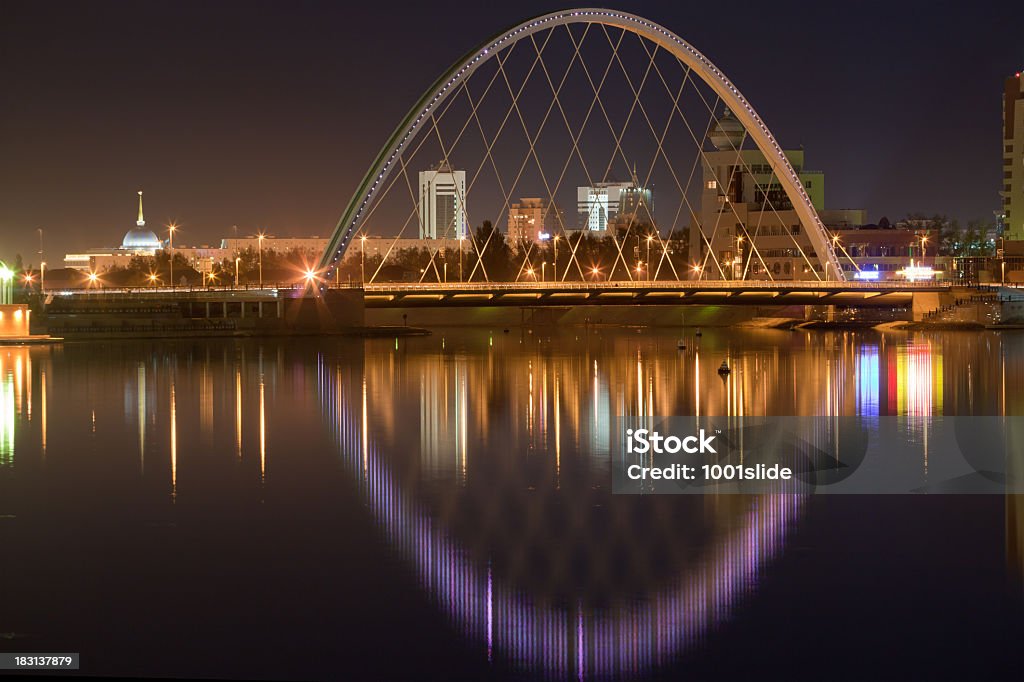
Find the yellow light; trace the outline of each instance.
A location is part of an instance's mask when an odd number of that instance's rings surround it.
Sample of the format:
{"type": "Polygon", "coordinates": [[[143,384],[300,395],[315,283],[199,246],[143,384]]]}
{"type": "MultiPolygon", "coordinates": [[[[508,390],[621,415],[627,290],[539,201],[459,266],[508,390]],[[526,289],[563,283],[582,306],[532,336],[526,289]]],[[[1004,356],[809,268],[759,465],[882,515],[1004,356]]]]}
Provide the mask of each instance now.
{"type": "Polygon", "coordinates": [[[25,274],[23,277],[24,282],[27,283],[32,283],[34,280],[34,276],[30,274],[25,274]]]}
{"type": "Polygon", "coordinates": [[[95,272],[91,272],[89,273],[88,274],[88,278],[90,282],[90,283],[94,283],[98,281],[98,276],[95,272]]]}
{"type": "Polygon", "coordinates": [[[317,275],[315,271],[311,269],[307,269],[305,273],[305,278],[309,284],[315,281],[317,277],[317,275]]]}
{"type": "Polygon", "coordinates": [[[534,270],[532,267],[527,270],[527,273],[532,276],[534,275],[534,270]]]}

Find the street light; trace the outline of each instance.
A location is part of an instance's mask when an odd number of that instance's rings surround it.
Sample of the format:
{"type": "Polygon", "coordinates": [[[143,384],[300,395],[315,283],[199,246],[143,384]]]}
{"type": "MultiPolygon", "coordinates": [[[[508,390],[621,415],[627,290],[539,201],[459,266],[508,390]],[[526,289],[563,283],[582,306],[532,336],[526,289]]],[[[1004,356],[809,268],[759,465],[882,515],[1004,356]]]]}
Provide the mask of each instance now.
{"type": "Polygon", "coordinates": [[[648,265],[647,272],[647,278],[649,282],[650,280],[651,274],[649,265],[650,261],[650,252],[651,244],[653,240],[653,235],[648,234],[646,241],[647,243],[646,261],[648,265]]]}
{"type": "Polygon", "coordinates": [[[560,236],[556,234],[553,238],[554,251],[553,266],[553,280],[556,281],[558,280],[557,273],[557,249],[560,236]]]}
{"type": "Polygon", "coordinates": [[[595,281],[600,274],[600,269],[596,266],[591,266],[593,267],[589,270],[595,281]]]}
{"type": "Polygon", "coordinates": [[[147,276],[149,281],[152,286],[156,286],[158,279],[158,277],[156,273],[151,273],[147,276]]]}
{"type": "Polygon", "coordinates": [[[174,233],[177,228],[176,224],[172,222],[167,226],[169,231],[169,246],[170,254],[169,258],[170,270],[170,281],[173,289],[175,282],[173,274],[173,261],[174,257],[173,240],[174,233]]]}
{"type": "Polygon", "coordinates": [[[262,259],[262,245],[265,238],[265,234],[261,231],[258,235],[258,258],[259,280],[259,285],[261,290],[263,287],[262,259]]]}
{"type": "Polygon", "coordinates": [[[463,234],[458,237],[459,247],[459,277],[460,283],[463,282],[463,244],[465,237],[463,234]]]}
{"type": "Polygon", "coordinates": [[[239,271],[240,257],[236,256],[235,261],[235,288],[237,289],[239,286],[239,271]]]}
{"type": "Polygon", "coordinates": [[[40,265],[40,292],[41,294],[45,293],[45,275],[46,263],[44,260],[40,265]]]}
{"type": "Polygon", "coordinates": [[[533,267],[531,265],[531,267],[527,269],[527,274],[531,277],[535,279],[535,271],[533,267]]]}
{"type": "Polygon", "coordinates": [[[546,281],[546,261],[542,263],[542,275],[541,280],[542,282],[546,281]]]}
{"type": "Polygon", "coordinates": [[[360,249],[360,259],[361,279],[361,283],[365,285],[365,244],[367,238],[365,234],[360,236],[360,240],[361,244],[360,249]]]}
{"type": "Polygon", "coordinates": [[[90,289],[93,285],[97,285],[99,281],[98,274],[94,272],[89,272],[87,276],[88,281],[90,289]]]}

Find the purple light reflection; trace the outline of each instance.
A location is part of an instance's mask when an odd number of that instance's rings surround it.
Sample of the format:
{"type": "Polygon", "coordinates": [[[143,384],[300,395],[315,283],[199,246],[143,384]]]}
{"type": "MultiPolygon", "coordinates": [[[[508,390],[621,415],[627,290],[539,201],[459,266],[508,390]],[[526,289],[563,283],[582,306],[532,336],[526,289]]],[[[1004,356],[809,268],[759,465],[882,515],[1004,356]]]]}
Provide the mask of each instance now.
{"type": "Polygon", "coordinates": [[[517,666],[552,677],[602,678],[641,673],[671,660],[715,630],[742,596],[756,586],[759,568],[777,555],[788,527],[796,520],[803,504],[800,495],[765,496],[755,500],[741,522],[712,547],[700,565],[679,576],[672,584],[640,602],[586,613],[580,603],[571,611],[535,602],[529,595],[494,580],[490,565],[482,571],[472,563],[467,552],[443,528],[437,528],[424,507],[408,497],[372,443],[363,442],[364,406],[363,395],[349,394],[341,368],[332,371],[322,364],[319,373],[322,404],[334,423],[342,460],[354,477],[362,480],[367,504],[391,544],[411,563],[421,584],[434,596],[440,607],[466,636],[486,644],[488,661],[498,652],[517,666]]]}

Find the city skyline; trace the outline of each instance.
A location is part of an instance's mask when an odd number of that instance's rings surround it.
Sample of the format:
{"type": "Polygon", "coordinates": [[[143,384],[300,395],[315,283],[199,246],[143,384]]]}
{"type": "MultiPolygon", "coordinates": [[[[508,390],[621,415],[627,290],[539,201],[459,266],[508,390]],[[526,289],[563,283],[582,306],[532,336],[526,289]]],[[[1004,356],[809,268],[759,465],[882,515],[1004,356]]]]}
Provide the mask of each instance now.
{"type": "MultiPolygon", "coordinates": [[[[234,4],[204,10],[150,5],[128,12],[117,3],[105,3],[92,16],[79,16],[73,7],[51,18],[28,6],[10,7],[3,34],[9,82],[2,130],[8,152],[0,180],[0,259],[36,262],[41,227],[46,260],[61,252],[93,246],[124,226],[122,196],[146,188],[148,213],[156,234],[172,219],[181,226],[180,238],[194,244],[211,243],[237,225],[245,235],[264,224],[280,236],[329,234],[357,182],[393,124],[428,83],[483,35],[547,7],[541,4],[500,8],[500,17],[467,9],[451,24],[453,37],[435,50],[418,31],[415,8],[388,30],[393,49],[382,55],[370,49],[376,32],[341,43],[319,39],[340,21],[380,22],[382,9],[362,8],[360,16],[322,5],[270,6],[242,15],[234,4]],[[188,45],[178,53],[158,46],[188,45]],[[138,56],[125,64],[125,50],[138,56]]],[[[1024,63],[1000,32],[1012,33],[1013,21],[989,22],[983,12],[924,15],[911,6],[890,8],[883,17],[841,15],[831,24],[813,11],[795,17],[775,12],[761,18],[762,31],[785,31],[801,40],[782,40],[766,53],[749,21],[724,22],[693,11],[626,2],[621,7],[669,25],[685,25],[687,37],[735,78],[787,147],[814,147],[817,167],[829,173],[833,206],[866,206],[870,221],[915,212],[942,213],[961,220],[988,220],[1000,203],[1000,84],[1024,63]],[[784,65],[808,53],[794,79],[784,78],[784,65]],[[794,106],[794,97],[813,84],[812,106],[794,106]],[[893,44],[912,56],[892,62],[893,44]],[[934,37],[950,34],[958,30],[955,47],[934,37]],[[923,174],[908,164],[935,169],[923,174]]],[[[744,17],[755,11],[752,6],[736,11],[744,17]]]]}

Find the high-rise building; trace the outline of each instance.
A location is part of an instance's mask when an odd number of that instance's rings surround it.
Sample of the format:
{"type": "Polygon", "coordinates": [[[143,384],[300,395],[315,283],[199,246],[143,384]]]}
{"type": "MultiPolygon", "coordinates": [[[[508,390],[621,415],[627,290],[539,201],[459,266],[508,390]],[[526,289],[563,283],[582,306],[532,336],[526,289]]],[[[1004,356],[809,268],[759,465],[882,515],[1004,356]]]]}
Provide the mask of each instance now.
{"type": "MultiPolygon", "coordinates": [[[[704,154],[700,215],[690,225],[690,259],[695,267],[694,274],[713,279],[812,279],[824,275],[823,266],[813,254],[813,248],[787,195],[763,153],[756,149],[742,149],[745,133],[741,124],[727,110],[708,136],[717,149],[704,154]]],[[[811,202],[825,225],[833,230],[849,228],[853,222],[863,224],[866,214],[861,210],[826,211],[824,207],[824,173],[804,169],[804,150],[790,150],[783,152],[798,175],[811,202]]],[[[852,271],[854,266],[847,261],[842,266],[852,271]]]]}
{"type": "Polygon", "coordinates": [[[453,170],[447,163],[441,163],[437,169],[419,172],[420,195],[419,204],[420,229],[419,233],[420,239],[455,239],[467,237],[466,195],[465,171],[453,170]]]}
{"type": "Polygon", "coordinates": [[[578,187],[578,212],[580,229],[587,231],[605,231],[618,215],[634,214],[634,223],[653,223],[653,191],[649,188],[641,187],[635,178],[629,182],[600,182],[590,186],[578,187]]]}
{"type": "Polygon", "coordinates": [[[1003,103],[1003,185],[1000,194],[1003,200],[1003,211],[1005,222],[1005,238],[1009,240],[1024,240],[1024,76],[1019,72],[1005,81],[1003,103]]]}
{"type": "Polygon", "coordinates": [[[540,242],[550,238],[559,232],[559,227],[563,227],[560,209],[545,199],[539,198],[522,198],[517,202],[513,203],[509,209],[508,220],[508,237],[515,244],[522,241],[529,241],[540,242]]]}

